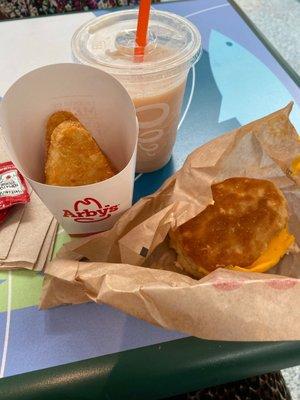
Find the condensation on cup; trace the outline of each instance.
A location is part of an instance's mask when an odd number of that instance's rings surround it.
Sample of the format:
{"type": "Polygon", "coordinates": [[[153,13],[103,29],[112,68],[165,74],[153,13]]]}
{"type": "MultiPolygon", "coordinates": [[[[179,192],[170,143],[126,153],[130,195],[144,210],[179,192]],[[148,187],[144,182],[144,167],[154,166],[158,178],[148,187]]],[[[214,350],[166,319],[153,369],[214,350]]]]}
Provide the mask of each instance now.
{"type": "Polygon", "coordinates": [[[161,11],[151,11],[149,26],[148,41],[144,56],[139,58],[134,57],[135,35],[137,20],[137,10],[116,12],[96,18],[80,27],[75,33],[72,39],[72,50],[75,61],[102,69],[111,74],[123,84],[129,93],[135,105],[139,123],[139,135],[136,172],[150,172],[162,168],[170,159],[175,141],[187,76],[190,68],[199,59],[201,52],[201,39],[200,34],[196,27],[188,20],[175,14],[161,11]]]}

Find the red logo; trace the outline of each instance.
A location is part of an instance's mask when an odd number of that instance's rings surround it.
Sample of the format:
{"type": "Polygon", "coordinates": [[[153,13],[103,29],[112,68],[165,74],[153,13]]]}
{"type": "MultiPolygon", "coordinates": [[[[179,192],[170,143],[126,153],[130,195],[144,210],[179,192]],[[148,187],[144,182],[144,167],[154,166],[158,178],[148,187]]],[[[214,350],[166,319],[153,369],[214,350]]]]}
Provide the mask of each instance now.
{"type": "Polygon", "coordinates": [[[294,287],[297,283],[298,282],[296,279],[290,278],[282,279],[271,279],[266,282],[268,286],[269,286],[274,289],[279,290],[287,290],[294,287]]]}
{"type": "Polygon", "coordinates": [[[98,200],[91,198],[84,198],[86,199],[76,201],[74,204],[74,211],[67,210],[63,210],[63,218],[73,218],[75,222],[85,223],[98,222],[107,219],[115,212],[119,210],[119,205],[108,205],[102,206],[98,200]]]}
{"type": "Polygon", "coordinates": [[[230,291],[235,290],[240,288],[244,283],[242,280],[235,280],[229,279],[217,278],[213,283],[214,288],[218,290],[225,291],[230,291]]]}

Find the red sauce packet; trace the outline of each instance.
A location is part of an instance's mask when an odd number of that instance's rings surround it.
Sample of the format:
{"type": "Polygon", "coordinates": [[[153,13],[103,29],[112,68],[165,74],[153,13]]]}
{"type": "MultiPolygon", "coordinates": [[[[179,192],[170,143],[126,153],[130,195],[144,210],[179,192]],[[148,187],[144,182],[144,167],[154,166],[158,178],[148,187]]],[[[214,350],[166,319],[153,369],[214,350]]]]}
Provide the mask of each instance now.
{"type": "Polygon", "coordinates": [[[4,209],[0,210],[0,223],[4,221],[6,218],[9,212],[9,208],[4,209]]]}
{"type": "Polygon", "coordinates": [[[20,203],[24,204],[30,201],[30,197],[26,183],[24,178],[17,169],[11,161],[9,161],[4,163],[0,163],[0,223],[4,220],[8,213],[8,208],[20,203]]]}

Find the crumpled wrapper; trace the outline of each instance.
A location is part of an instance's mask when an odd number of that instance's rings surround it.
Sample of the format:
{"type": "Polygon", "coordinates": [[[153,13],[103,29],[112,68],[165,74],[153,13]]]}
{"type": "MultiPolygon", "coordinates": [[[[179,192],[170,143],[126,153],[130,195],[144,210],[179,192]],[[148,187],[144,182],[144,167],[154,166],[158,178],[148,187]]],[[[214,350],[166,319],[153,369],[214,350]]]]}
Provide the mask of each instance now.
{"type": "Polygon", "coordinates": [[[300,340],[300,255],[299,251],[300,237],[300,202],[299,177],[291,173],[291,164],[300,154],[300,140],[288,117],[293,105],[289,105],[283,109],[222,136],[197,149],[189,156],[181,169],[164,183],[157,192],[142,199],[124,214],[111,230],[82,239],[77,239],[64,246],[57,259],[47,267],[40,305],[44,309],[62,304],[74,304],[89,301],[108,304],[136,317],[168,329],[175,330],[206,339],[239,341],[300,340]],[[268,273],[246,273],[220,269],[199,280],[187,276],[176,263],[176,254],[169,246],[168,233],[171,227],[179,226],[206,208],[212,201],[211,185],[228,178],[240,176],[272,180],[282,191],[287,199],[289,211],[289,231],[297,238],[292,250],[268,273]]]}

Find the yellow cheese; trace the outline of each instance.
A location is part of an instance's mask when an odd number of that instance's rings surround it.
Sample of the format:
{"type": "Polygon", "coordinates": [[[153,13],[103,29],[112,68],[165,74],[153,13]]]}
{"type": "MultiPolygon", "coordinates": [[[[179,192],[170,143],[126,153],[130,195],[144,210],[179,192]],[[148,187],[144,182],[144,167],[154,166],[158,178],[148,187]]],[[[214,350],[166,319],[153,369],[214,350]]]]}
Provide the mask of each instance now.
{"type": "Polygon", "coordinates": [[[288,232],[287,227],[277,234],[271,241],[267,249],[256,261],[246,268],[242,268],[237,266],[229,266],[225,268],[237,271],[246,272],[265,272],[271,268],[278,263],[281,258],[285,255],[289,247],[291,246],[295,239],[293,235],[288,232]]]}
{"type": "Polygon", "coordinates": [[[290,169],[291,171],[292,176],[293,176],[297,175],[300,171],[300,156],[297,157],[292,161],[290,169]]]}

